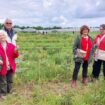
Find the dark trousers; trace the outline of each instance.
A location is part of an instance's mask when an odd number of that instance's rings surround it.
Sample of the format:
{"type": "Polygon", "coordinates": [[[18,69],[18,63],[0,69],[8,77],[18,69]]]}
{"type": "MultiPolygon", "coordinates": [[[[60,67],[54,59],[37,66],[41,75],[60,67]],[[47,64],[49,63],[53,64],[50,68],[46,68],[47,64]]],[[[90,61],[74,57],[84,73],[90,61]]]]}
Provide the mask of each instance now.
{"type": "Polygon", "coordinates": [[[0,75],[0,94],[6,95],[8,92],[9,94],[12,88],[13,79],[13,75],[12,70],[9,70],[6,75],[0,75]]]}
{"type": "Polygon", "coordinates": [[[92,74],[93,77],[98,79],[101,69],[101,65],[103,64],[103,74],[105,79],[105,61],[99,60],[98,61],[94,61],[93,65],[93,69],[92,74]]]}
{"type": "MultiPolygon", "coordinates": [[[[79,62],[75,62],[75,67],[73,73],[72,79],[75,80],[77,80],[78,73],[80,69],[81,63],[79,62]]],[[[82,65],[83,70],[82,71],[82,78],[87,78],[88,66],[88,61],[84,61],[84,63],[82,65]]]]}

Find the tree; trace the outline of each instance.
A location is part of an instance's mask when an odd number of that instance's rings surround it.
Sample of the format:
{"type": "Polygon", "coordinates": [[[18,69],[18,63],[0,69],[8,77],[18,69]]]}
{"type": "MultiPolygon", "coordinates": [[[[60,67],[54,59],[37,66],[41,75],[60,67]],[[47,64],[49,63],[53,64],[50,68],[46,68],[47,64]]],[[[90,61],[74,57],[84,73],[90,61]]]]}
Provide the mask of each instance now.
{"type": "Polygon", "coordinates": [[[44,27],[38,26],[36,27],[34,28],[38,30],[43,30],[43,28],[44,27]]]}
{"type": "Polygon", "coordinates": [[[62,29],[62,27],[55,26],[51,29],[62,29]]]}

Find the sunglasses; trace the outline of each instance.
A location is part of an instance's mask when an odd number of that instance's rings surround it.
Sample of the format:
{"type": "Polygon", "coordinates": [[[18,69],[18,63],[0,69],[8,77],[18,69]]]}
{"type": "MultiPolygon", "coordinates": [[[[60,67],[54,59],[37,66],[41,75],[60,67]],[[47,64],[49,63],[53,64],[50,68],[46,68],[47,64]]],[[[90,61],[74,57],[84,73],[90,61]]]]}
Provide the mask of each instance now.
{"type": "Polygon", "coordinates": [[[8,22],[7,22],[6,24],[13,24],[8,22]]]}

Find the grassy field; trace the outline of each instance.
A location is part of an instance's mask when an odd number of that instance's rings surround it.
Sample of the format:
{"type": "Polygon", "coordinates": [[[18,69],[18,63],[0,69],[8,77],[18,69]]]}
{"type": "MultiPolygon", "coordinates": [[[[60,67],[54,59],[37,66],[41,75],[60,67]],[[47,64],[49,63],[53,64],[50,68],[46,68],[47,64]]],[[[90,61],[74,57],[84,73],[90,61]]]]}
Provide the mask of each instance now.
{"type": "MultiPolygon", "coordinates": [[[[18,33],[18,42],[17,42],[20,47],[20,57],[16,60],[17,64],[17,72],[15,76],[14,74],[14,79],[13,94],[11,94],[7,95],[6,100],[0,102],[0,105],[105,105],[105,82],[102,75],[99,80],[94,83],[90,82],[87,86],[83,86],[81,83],[81,70],[78,77],[78,85],[77,89],[72,89],[70,86],[70,82],[74,66],[72,50],[72,46],[74,39],[77,35],[70,33],[51,33],[47,35],[43,35],[32,33],[18,33]]],[[[92,68],[92,64],[90,64],[89,67],[89,72],[88,74],[90,79],[92,68]]],[[[97,34],[95,33],[91,33],[91,36],[93,37],[97,34]]]]}

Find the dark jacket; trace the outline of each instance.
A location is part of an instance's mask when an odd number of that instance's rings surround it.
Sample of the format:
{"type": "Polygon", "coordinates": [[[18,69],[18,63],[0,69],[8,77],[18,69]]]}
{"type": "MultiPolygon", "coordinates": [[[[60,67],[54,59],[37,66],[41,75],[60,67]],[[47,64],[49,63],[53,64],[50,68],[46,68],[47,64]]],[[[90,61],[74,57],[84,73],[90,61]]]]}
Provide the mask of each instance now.
{"type": "Polygon", "coordinates": [[[10,30],[9,30],[4,27],[3,26],[3,30],[5,30],[12,41],[13,36],[17,33],[13,28],[10,30]]]}
{"type": "Polygon", "coordinates": [[[17,35],[16,31],[12,28],[13,29],[9,30],[4,27],[3,30],[7,33],[8,37],[7,35],[7,41],[10,43],[14,44],[16,46],[17,35]]]}

